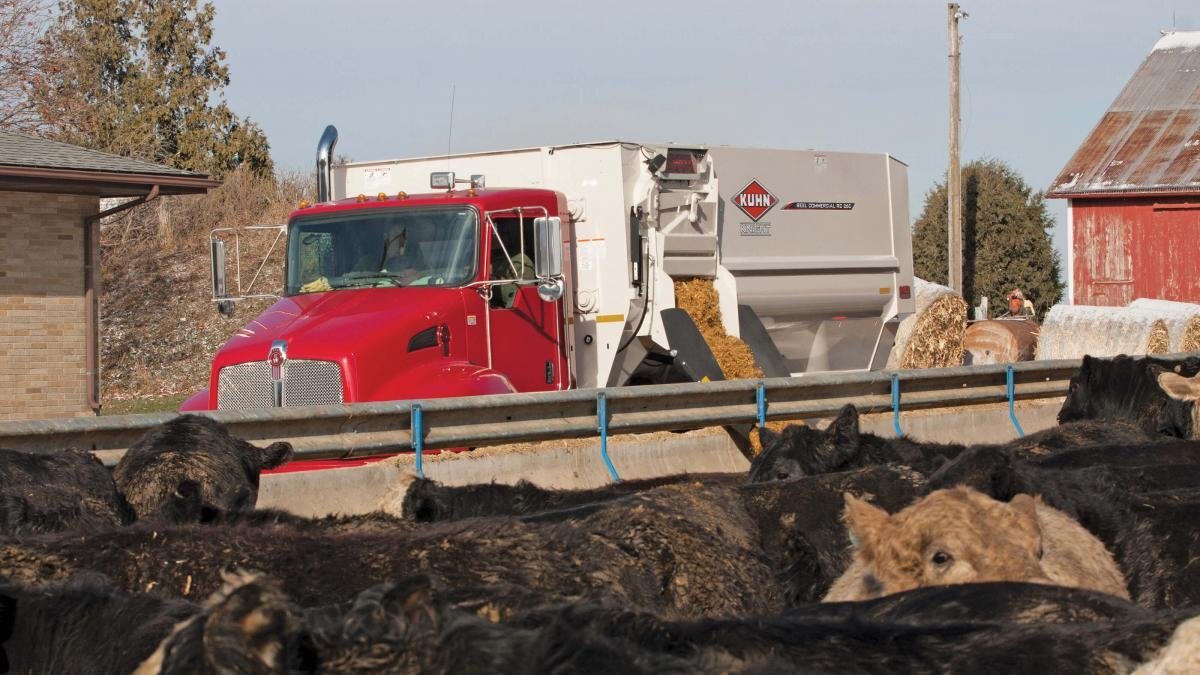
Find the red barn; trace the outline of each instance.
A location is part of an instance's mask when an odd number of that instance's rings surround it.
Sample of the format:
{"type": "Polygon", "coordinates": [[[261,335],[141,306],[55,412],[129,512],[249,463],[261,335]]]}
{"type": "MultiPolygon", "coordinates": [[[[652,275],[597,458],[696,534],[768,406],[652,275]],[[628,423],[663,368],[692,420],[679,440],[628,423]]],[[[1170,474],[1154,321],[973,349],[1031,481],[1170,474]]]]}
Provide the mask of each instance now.
{"type": "Polygon", "coordinates": [[[1138,296],[1200,303],[1200,31],[1175,31],[1163,35],[1092,131],[1052,184],[1047,197],[1068,199],[1068,298],[1078,305],[1125,305],[1138,296]]]}

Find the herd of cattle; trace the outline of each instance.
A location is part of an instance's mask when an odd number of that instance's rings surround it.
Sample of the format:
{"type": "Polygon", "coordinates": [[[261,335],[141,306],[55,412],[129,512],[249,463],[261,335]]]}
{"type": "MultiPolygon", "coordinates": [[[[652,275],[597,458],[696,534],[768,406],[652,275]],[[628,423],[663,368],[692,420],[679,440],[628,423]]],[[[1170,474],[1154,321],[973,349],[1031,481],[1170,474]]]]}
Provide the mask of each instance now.
{"type": "Polygon", "coordinates": [[[1200,672],[1200,440],[1200,359],[1084,359],[1054,428],[1002,445],[957,445],[886,439],[860,431],[857,411],[848,405],[825,430],[801,426],[764,436],[764,448],[746,475],[684,475],[575,491],[545,490],[529,484],[452,487],[417,479],[406,494],[401,518],[384,513],[313,520],[255,508],[260,471],[289,461],[293,449],[284,442],[261,448],[233,437],[209,417],[181,416],[146,434],[111,473],[88,452],[0,453],[0,673],[555,672],[1200,672]]]}

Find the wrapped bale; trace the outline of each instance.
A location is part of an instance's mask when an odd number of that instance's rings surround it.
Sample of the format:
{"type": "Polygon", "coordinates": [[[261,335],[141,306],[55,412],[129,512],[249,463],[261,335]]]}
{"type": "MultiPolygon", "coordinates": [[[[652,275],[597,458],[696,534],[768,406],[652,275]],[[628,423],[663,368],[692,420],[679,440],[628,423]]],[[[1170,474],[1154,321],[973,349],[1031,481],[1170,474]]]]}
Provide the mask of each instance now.
{"type": "Polygon", "coordinates": [[[887,364],[888,369],[930,368],[962,365],[963,359],[963,343],[966,327],[967,303],[954,291],[948,287],[914,278],[916,311],[901,322],[887,364]]]}
{"type": "Polygon", "coordinates": [[[974,322],[967,327],[964,338],[964,362],[969,365],[1004,364],[1032,360],[1035,351],[1039,326],[1033,321],[1028,319],[1005,318],[979,321],[974,322]]]}
{"type": "Polygon", "coordinates": [[[1131,355],[1158,354],[1167,353],[1169,347],[1168,330],[1165,322],[1155,314],[1144,309],[1072,305],[1055,305],[1050,311],[1043,322],[1038,340],[1037,360],[1081,358],[1085,355],[1108,357],[1124,354],[1131,355]]]}
{"type": "Polygon", "coordinates": [[[1156,299],[1140,298],[1130,303],[1129,308],[1140,309],[1158,315],[1166,323],[1169,334],[1169,351],[1174,352],[1190,352],[1200,350],[1200,305],[1195,304],[1156,299]]]}

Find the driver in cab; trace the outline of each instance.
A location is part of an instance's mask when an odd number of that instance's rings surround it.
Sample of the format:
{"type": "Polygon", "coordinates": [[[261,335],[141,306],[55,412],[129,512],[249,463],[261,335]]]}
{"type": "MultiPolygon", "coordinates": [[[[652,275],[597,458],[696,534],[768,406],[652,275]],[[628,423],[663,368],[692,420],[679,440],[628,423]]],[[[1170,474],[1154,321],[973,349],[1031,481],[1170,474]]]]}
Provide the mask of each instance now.
{"type": "Polygon", "coordinates": [[[417,246],[409,243],[407,227],[396,227],[389,231],[385,238],[382,254],[367,253],[360,257],[353,267],[354,271],[376,271],[393,278],[401,285],[407,285],[421,278],[425,267],[417,246]]]}

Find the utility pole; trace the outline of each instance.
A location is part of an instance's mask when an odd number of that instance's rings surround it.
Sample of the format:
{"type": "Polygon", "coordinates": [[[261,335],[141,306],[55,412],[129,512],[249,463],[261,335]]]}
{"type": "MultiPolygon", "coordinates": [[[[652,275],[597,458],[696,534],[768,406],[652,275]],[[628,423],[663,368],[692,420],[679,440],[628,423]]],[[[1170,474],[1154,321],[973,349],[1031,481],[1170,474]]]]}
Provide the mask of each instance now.
{"type": "Polygon", "coordinates": [[[949,58],[949,164],[947,185],[948,203],[948,286],[959,293],[963,292],[962,200],[961,195],[960,150],[959,71],[960,52],[959,20],[968,16],[956,3],[948,3],[949,58]]]}

